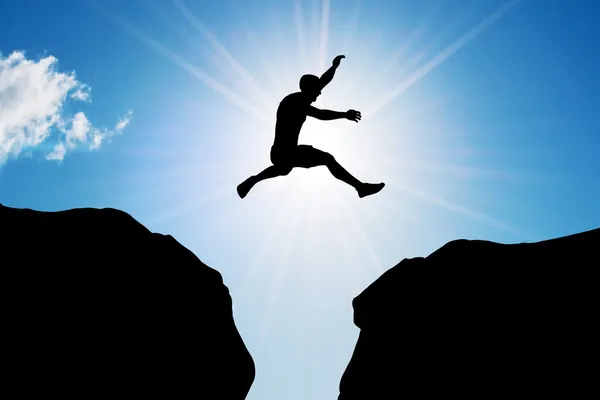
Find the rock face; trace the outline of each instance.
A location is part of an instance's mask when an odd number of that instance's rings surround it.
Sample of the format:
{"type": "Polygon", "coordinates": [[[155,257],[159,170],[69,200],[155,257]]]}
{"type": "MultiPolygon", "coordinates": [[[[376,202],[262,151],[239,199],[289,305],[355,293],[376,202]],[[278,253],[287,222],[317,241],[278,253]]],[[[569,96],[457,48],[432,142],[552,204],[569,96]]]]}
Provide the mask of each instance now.
{"type": "Polygon", "coordinates": [[[406,259],[386,272],[354,300],[354,322],[360,329],[360,335],[351,360],[341,380],[339,400],[442,398],[541,397],[584,398],[583,393],[597,393],[595,366],[598,359],[598,271],[600,267],[600,228],[574,235],[541,242],[507,245],[490,242],[460,240],[451,242],[425,258],[406,259]]]}
{"type": "Polygon", "coordinates": [[[2,315],[4,380],[4,390],[20,393],[22,398],[40,398],[58,394],[60,398],[119,397],[193,398],[206,399],[245,399],[254,379],[254,363],[235,326],[232,314],[232,301],[219,273],[207,266],[170,236],[152,233],[126,213],[113,209],[78,209],[56,212],[44,212],[0,206],[0,268],[4,303],[2,315]]]}

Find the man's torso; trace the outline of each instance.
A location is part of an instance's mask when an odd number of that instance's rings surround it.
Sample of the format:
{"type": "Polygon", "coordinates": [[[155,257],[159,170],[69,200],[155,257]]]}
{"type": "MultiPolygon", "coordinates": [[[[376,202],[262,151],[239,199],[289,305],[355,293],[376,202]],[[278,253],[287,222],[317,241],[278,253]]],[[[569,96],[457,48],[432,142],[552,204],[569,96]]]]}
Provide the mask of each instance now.
{"type": "Polygon", "coordinates": [[[290,149],[298,145],[298,139],[301,128],[306,119],[310,104],[302,94],[301,92],[296,92],[285,97],[280,103],[277,112],[277,116],[275,132],[275,138],[273,146],[282,149],[290,149]]]}

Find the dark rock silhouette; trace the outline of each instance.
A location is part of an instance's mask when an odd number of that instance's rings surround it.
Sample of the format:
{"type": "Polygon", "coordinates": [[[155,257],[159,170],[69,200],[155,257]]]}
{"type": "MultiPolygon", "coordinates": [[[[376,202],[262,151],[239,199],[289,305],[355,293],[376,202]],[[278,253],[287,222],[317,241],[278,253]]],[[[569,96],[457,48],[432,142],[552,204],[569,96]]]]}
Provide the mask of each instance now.
{"type": "Polygon", "coordinates": [[[4,305],[2,314],[4,382],[3,390],[34,399],[58,394],[60,398],[129,397],[224,399],[245,399],[254,379],[254,363],[235,326],[232,314],[232,301],[219,273],[207,266],[170,236],[152,233],[126,213],[113,209],[77,209],[55,212],[44,212],[0,206],[0,240],[2,281],[4,305]]]}
{"type": "Polygon", "coordinates": [[[600,228],[569,236],[540,242],[507,245],[483,241],[458,240],[449,243],[425,258],[406,259],[389,270],[353,300],[354,322],[360,329],[360,335],[350,362],[341,379],[339,400],[441,398],[539,397],[582,398],[584,393],[597,393],[595,366],[598,359],[598,270],[600,266],[600,228]]]}

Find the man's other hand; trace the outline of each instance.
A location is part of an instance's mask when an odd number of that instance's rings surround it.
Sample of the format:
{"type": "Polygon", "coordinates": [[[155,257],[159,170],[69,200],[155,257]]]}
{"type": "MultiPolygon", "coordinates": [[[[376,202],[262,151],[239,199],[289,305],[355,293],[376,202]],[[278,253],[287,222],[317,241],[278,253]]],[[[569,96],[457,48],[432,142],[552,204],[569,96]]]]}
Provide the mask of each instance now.
{"type": "Polygon", "coordinates": [[[360,112],[355,110],[348,110],[346,113],[346,119],[353,121],[358,122],[361,120],[362,116],[360,112]]]}

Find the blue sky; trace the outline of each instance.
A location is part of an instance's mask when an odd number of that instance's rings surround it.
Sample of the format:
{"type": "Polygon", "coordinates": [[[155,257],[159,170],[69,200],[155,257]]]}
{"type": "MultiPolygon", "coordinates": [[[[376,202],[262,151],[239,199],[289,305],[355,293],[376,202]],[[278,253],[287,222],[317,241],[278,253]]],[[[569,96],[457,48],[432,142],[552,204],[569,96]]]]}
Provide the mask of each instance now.
{"type": "Polygon", "coordinates": [[[462,238],[492,240],[507,243],[540,240],[600,227],[600,55],[599,3],[583,0],[525,0],[517,3],[498,0],[357,1],[116,1],[44,1],[1,1],[0,31],[0,202],[8,206],[52,211],[77,207],[113,207],[125,210],[153,231],[173,235],[206,263],[221,272],[233,298],[236,323],[257,365],[257,376],[248,399],[333,399],[359,332],[352,324],[351,299],[382,273],[406,257],[425,256],[451,239],[462,238]],[[305,73],[322,74],[338,53],[347,56],[315,106],[344,111],[351,108],[363,111],[362,122],[307,120],[299,141],[329,151],[360,180],[387,182],[383,192],[360,200],[352,189],[331,177],[325,167],[300,171],[257,185],[243,201],[236,196],[235,185],[268,166],[277,103],[287,94],[297,90],[298,78],[305,73]]]}

